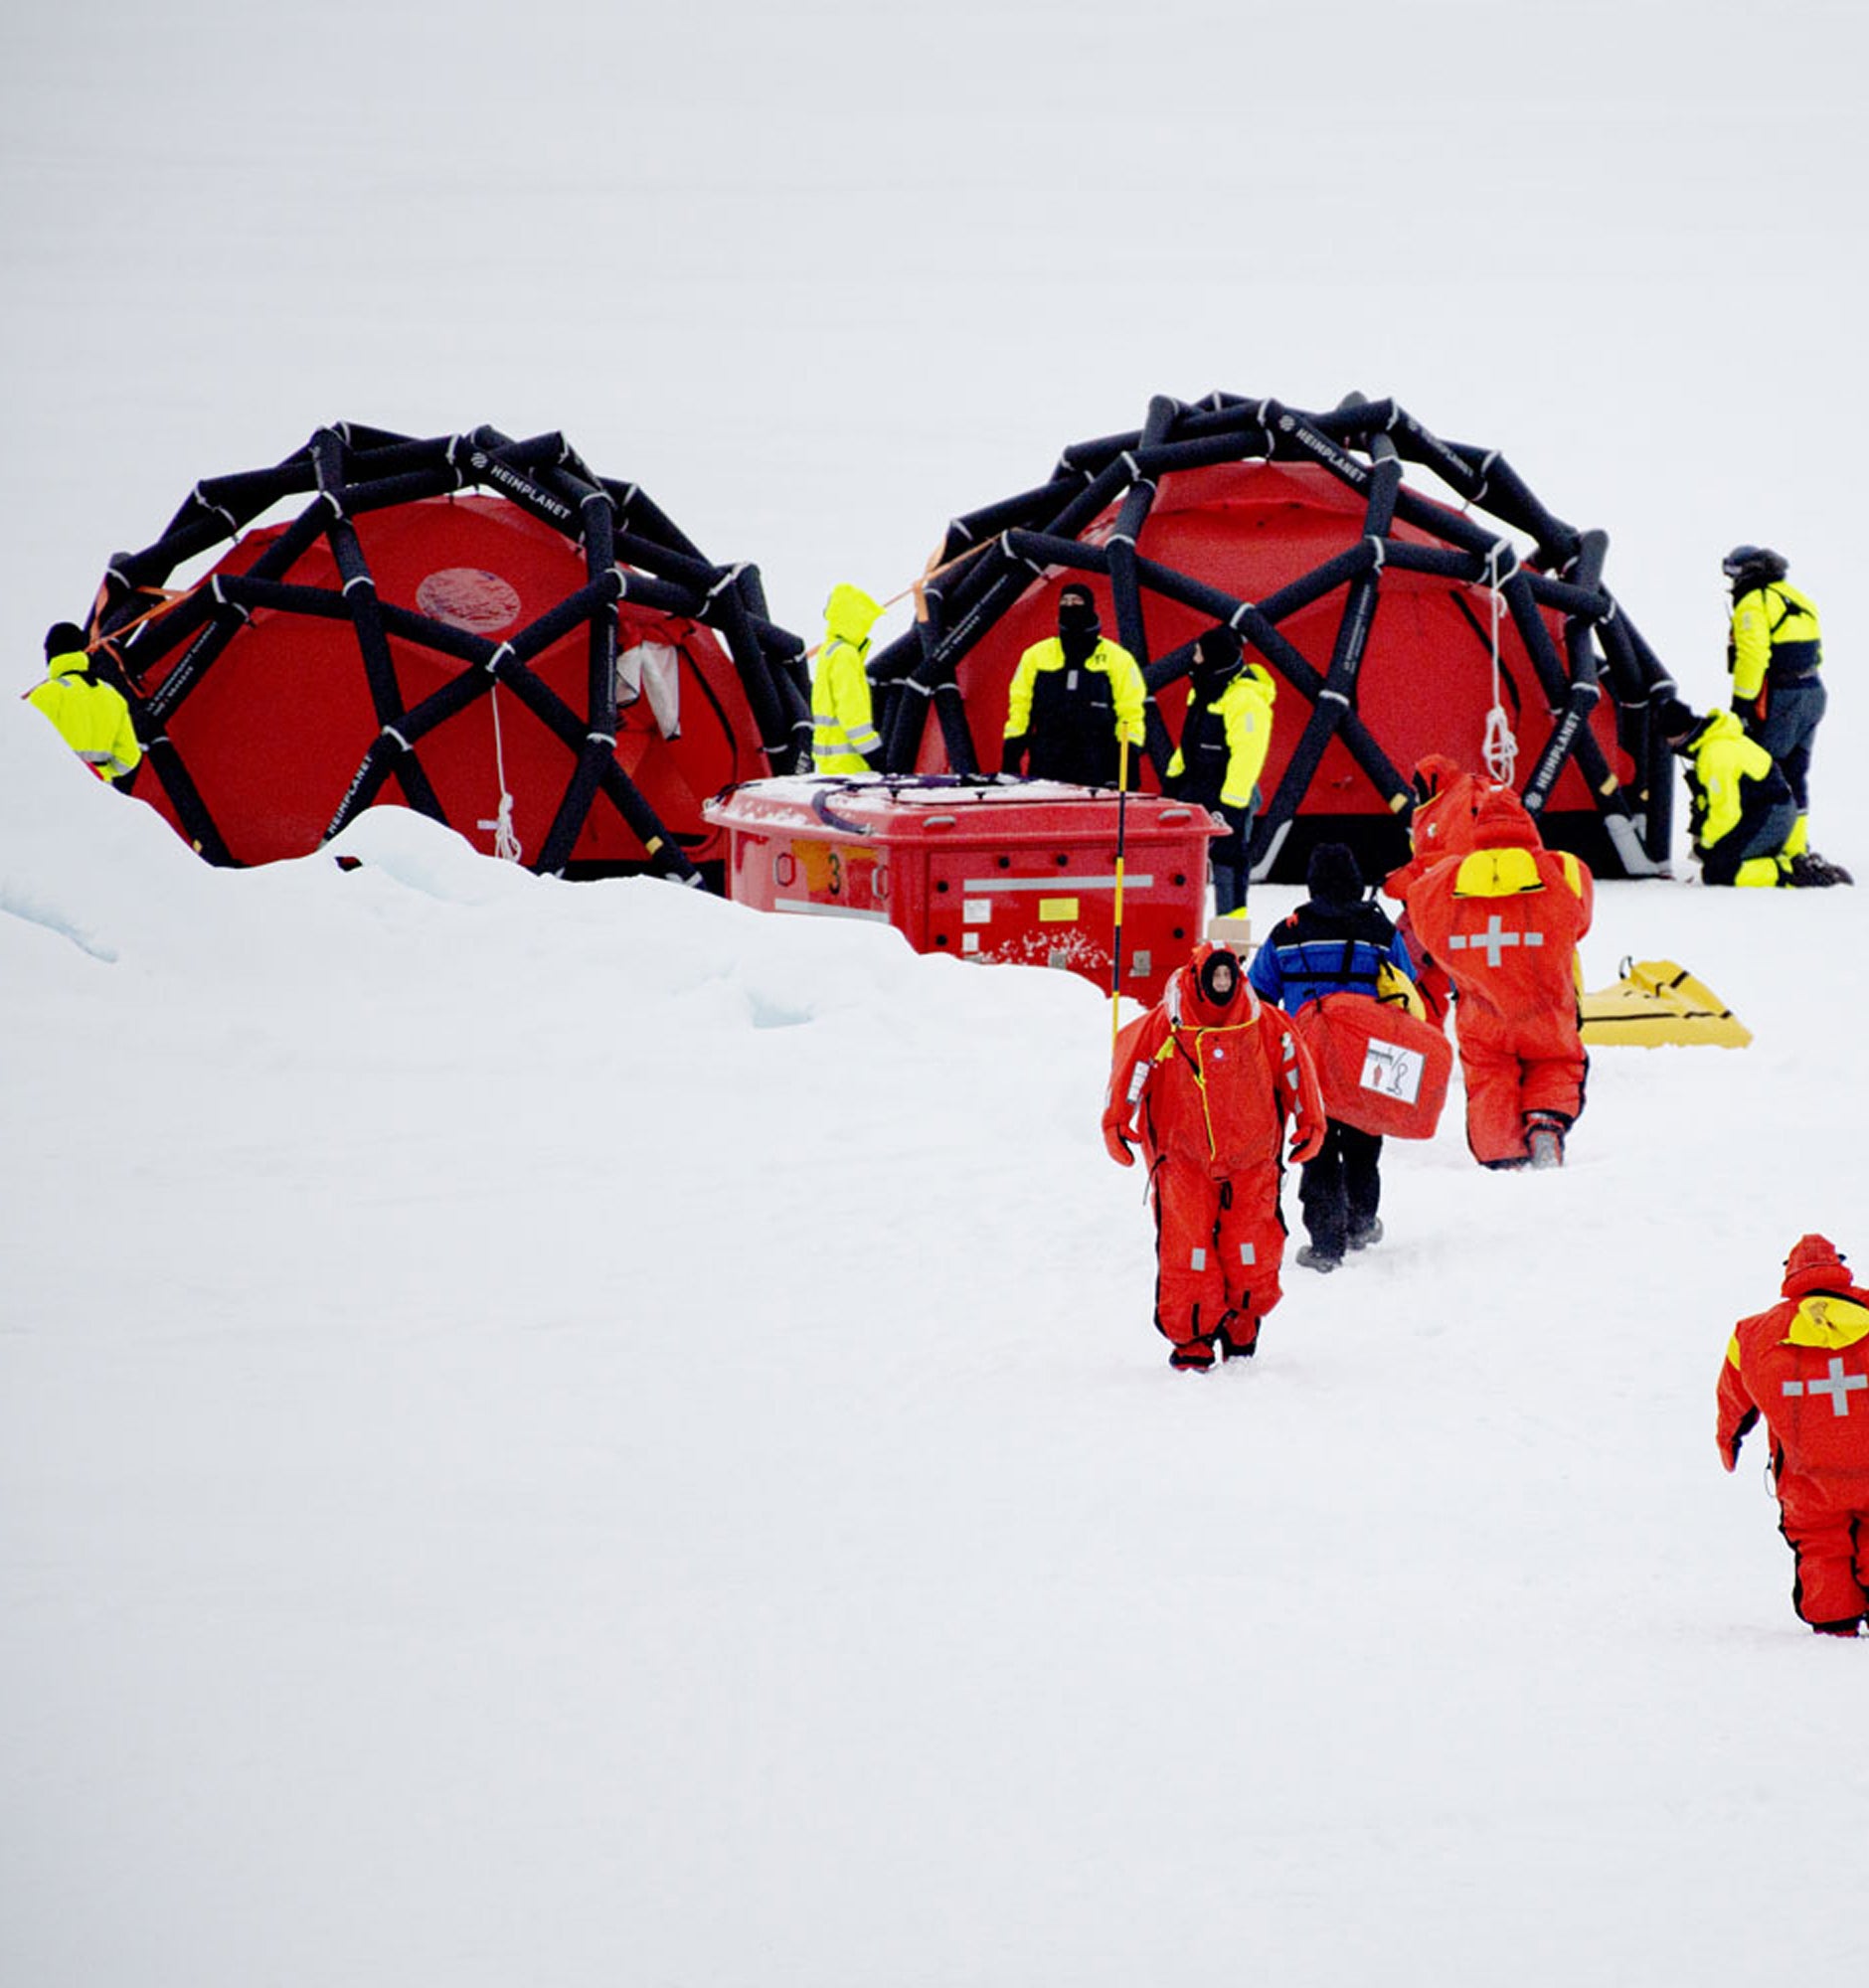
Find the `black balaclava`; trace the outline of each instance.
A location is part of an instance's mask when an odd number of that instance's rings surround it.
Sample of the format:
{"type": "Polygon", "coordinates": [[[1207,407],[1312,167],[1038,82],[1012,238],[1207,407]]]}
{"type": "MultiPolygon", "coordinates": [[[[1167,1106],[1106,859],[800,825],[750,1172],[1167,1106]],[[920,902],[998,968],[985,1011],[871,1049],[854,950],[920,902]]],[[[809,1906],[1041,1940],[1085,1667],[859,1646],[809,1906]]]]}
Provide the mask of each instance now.
{"type": "Polygon", "coordinates": [[[1240,962],[1237,955],[1224,948],[1217,948],[1203,963],[1198,972],[1198,982],[1203,999],[1216,1010],[1227,1008],[1236,996],[1241,983],[1240,962]]]}
{"type": "Polygon", "coordinates": [[[1100,624],[1093,596],[1088,586],[1078,582],[1066,584],[1059,597],[1058,619],[1059,637],[1065,661],[1073,667],[1084,664],[1095,651],[1100,635],[1100,624]]]}

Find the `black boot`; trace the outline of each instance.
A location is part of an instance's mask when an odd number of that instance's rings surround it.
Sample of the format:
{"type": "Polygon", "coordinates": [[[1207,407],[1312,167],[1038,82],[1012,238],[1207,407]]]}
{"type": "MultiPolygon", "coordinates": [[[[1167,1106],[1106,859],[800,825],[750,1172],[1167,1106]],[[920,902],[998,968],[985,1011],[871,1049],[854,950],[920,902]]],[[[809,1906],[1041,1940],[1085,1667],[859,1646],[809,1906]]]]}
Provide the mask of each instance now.
{"type": "Polygon", "coordinates": [[[1221,1322],[1217,1337],[1217,1343],[1222,1360],[1251,1359],[1256,1355],[1259,1328],[1256,1319],[1238,1312],[1228,1312],[1221,1322]]]}

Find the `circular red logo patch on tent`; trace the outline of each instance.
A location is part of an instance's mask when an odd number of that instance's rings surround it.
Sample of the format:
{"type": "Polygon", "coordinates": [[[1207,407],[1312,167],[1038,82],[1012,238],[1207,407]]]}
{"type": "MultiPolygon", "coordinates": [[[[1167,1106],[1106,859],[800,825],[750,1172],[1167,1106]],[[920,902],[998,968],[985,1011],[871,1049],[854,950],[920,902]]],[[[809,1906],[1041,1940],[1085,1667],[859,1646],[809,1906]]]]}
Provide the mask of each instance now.
{"type": "Polygon", "coordinates": [[[432,618],[474,634],[492,635],[510,627],[520,618],[523,603],[514,587],[492,571],[457,566],[428,574],[418,585],[416,599],[417,609],[432,618]]]}

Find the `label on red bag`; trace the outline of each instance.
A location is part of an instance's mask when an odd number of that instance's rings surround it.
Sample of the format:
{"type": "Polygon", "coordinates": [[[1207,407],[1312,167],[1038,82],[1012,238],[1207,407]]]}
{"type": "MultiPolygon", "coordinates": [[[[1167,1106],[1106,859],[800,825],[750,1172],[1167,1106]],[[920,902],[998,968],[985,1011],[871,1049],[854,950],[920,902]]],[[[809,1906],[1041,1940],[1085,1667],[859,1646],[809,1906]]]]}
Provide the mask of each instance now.
{"type": "Polygon", "coordinates": [[[1419,1100],[1427,1061],[1421,1053],[1395,1044],[1373,1040],[1368,1043],[1360,1082],[1364,1088],[1412,1105],[1419,1100]]]}

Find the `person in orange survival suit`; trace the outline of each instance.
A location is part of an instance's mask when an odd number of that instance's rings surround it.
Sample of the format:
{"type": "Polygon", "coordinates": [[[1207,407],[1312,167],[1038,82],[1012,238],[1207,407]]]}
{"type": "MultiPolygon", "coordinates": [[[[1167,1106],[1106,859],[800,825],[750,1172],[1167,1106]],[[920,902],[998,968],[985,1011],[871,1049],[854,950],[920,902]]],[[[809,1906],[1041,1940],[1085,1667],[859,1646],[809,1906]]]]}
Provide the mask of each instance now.
{"type": "MultiPolygon", "coordinates": [[[[1405,904],[1411,887],[1438,863],[1452,855],[1466,855],[1474,846],[1479,801],[1496,795],[1495,809],[1525,811],[1513,790],[1483,775],[1462,771],[1449,757],[1432,752],[1418,761],[1411,780],[1416,799],[1409,821],[1411,858],[1387,876],[1382,884],[1383,893],[1405,907],[1398,925],[1405,943],[1412,935],[1405,904]]],[[[1417,963],[1424,967],[1418,983],[1430,1019],[1444,1030],[1451,1003],[1451,984],[1444,967],[1422,959],[1417,948],[1417,963]]]]}
{"type": "Polygon", "coordinates": [[[1793,1607],[1817,1633],[1854,1637],[1869,1607],[1869,1291],[1854,1285],[1834,1244],[1818,1234],[1801,1237],[1785,1260],[1781,1303],[1736,1325],[1718,1385],[1718,1441],[1723,1467],[1734,1472],[1743,1438],[1764,1414],[1768,1426],[1782,1531],[1794,1556],[1793,1607]]]}
{"type": "Polygon", "coordinates": [[[1560,1165],[1566,1133],[1582,1111],[1588,1063],[1579,1032],[1574,953],[1591,922],[1594,889],[1591,873],[1576,857],[1546,850],[1518,798],[1501,789],[1484,793],[1476,803],[1471,853],[1444,857],[1409,888],[1408,907],[1413,940],[1448,972],[1457,997],[1456,1038],[1466,1094],[1468,1146],[1482,1165],[1499,1168],[1560,1165]]]}
{"type": "Polygon", "coordinates": [[[1254,994],[1236,953],[1205,943],[1171,979],[1158,1005],[1122,1030],[1116,1043],[1102,1124],[1106,1148],[1121,1165],[1133,1164],[1132,1142],[1140,1142],[1147,1160],[1157,1227],[1156,1326],[1171,1343],[1170,1366],[1183,1371],[1209,1371],[1217,1357],[1252,1357],[1262,1321],[1281,1296],[1279,1272],[1286,1233],[1279,1209],[1282,1140],[1287,1120],[1292,1124],[1291,1158],[1302,1163],[1317,1155],[1328,1123],[1311,1058],[1285,1015],[1254,994]]]}

